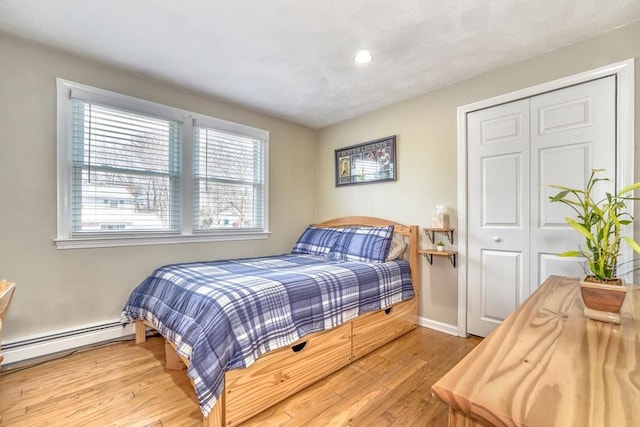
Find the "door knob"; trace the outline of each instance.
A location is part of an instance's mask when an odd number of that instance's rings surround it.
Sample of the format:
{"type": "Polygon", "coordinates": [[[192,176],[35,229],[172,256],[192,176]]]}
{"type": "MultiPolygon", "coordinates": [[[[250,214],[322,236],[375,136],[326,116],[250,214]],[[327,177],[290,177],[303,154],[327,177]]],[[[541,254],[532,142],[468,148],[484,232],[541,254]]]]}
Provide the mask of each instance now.
{"type": "Polygon", "coordinates": [[[496,235],[493,239],[494,242],[498,243],[502,242],[503,239],[501,237],[497,236],[496,235]]]}

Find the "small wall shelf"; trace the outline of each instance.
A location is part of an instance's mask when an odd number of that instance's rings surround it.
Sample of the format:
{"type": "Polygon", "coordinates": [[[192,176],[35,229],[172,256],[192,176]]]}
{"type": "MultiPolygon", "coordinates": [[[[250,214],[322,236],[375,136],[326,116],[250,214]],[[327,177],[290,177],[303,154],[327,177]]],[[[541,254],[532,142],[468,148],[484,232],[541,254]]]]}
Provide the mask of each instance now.
{"type": "Polygon", "coordinates": [[[438,233],[445,233],[450,243],[453,244],[454,242],[454,228],[424,228],[424,230],[426,234],[429,238],[431,242],[435,244],[435,234],[438,233]]]}
{"type": "MultiPolygon", "coordinates": [[[[419,250],[418,253],[424,255],[427,259],[430,265],[434,264],[433,263],[433,256],[447,257],[455,269],[456,265],[457,253],[456,251],[449,251],[447,250],[439,251],[436,249],[427,249],[425,250],[419,250]]],[[[428,237],[432,244],[436,244],[435,233],[445,233],[450,243],[453,244],[454,242],[454,228],[424,228],[425,233],[428,237]]]]}
{"type": "Polygon", "coordinates": [[[455,269],[456,266],[457,251],[448,251],[444,250],[442,251],[438,251],[434,249],[429,249],[427,250],[419,250],[418,253],[425,256],[430,264],[433,265],[433,256],[447,256],[449,260],[455,269]]]}

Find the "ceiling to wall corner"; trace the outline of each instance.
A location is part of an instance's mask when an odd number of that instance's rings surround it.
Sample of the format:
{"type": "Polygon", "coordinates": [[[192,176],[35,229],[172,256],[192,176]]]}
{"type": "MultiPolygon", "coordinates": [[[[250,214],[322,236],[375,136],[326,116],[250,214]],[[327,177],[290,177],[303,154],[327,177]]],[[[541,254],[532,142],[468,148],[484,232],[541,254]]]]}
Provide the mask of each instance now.
{"type": "Polygon", "coordinates": [[[313,128],[321,128],[539,54],[574,43],[640,19],[640,0],[258,0],[0,0],[0,31],[26,38],[204,93],[234,104],[313,128]],[[354,63],[353,57],[359,49],[369,49],[374,60],[366,65],[354,63]]]}

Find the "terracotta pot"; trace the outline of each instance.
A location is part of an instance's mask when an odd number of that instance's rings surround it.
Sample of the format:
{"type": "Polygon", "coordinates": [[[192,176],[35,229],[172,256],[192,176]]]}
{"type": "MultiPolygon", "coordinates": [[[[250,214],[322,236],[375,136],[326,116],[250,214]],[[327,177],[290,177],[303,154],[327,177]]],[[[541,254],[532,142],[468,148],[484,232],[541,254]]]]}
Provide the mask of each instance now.
{"type": "Polygon", "coordinates": [[[619,313],[627,292],[627,287],[623,285],[620,279],[620,285],[607,284],[585,280],[580,281],[581,293],[585,306],[585,315],[590,318],[615,323],[620,323],[620,318],[619,313]]]}

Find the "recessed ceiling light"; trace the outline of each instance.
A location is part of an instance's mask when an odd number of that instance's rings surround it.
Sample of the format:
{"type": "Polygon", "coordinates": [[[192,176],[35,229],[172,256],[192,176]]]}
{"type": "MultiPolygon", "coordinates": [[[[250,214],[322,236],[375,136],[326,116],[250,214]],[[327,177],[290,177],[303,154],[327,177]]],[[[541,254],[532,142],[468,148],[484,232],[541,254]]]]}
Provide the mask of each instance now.
{"type": "Polygon", "coordinates": [[[372,61],[373,60],[373,56],[370,51],[366,50],[360,50],[360,51],[356,53],[353,59],[355,63],[362,64],[366,64],[372,61]]]}

